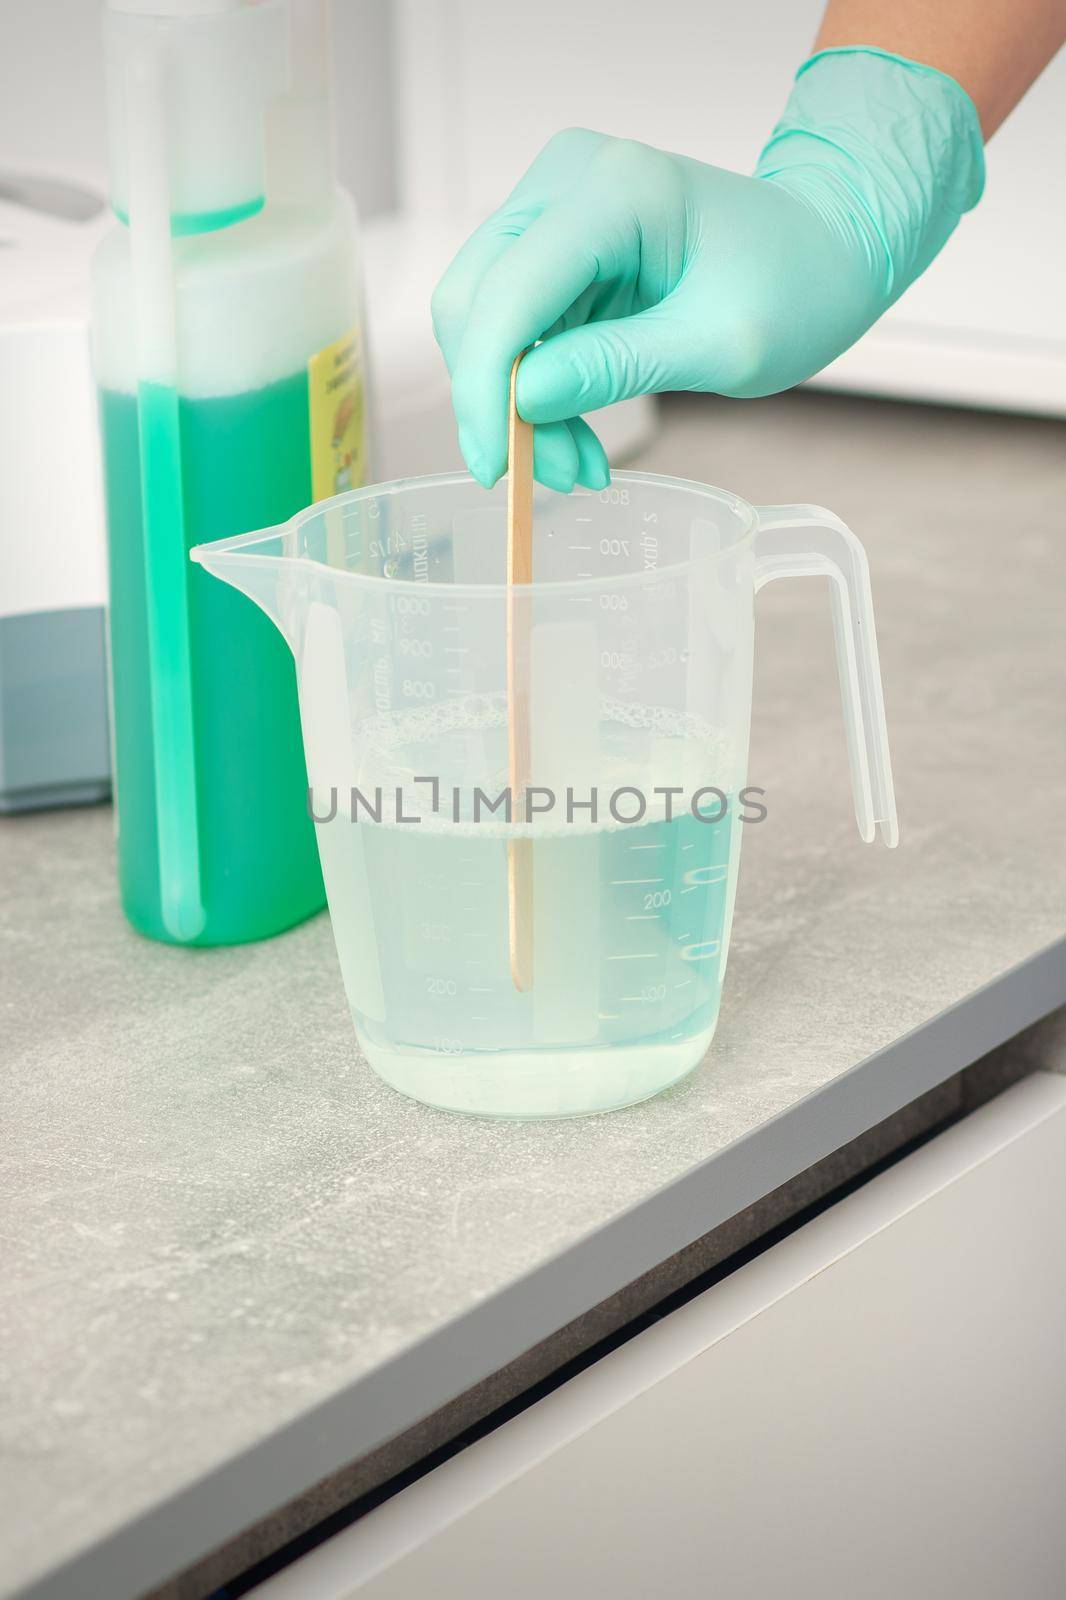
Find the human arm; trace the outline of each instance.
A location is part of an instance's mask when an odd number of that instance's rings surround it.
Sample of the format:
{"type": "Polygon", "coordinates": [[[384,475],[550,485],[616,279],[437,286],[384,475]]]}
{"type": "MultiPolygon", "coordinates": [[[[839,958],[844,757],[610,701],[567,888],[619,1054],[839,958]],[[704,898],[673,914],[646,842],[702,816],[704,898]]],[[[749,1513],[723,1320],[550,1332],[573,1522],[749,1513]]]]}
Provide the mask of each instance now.
{"type": "Polygon", "coordinates": [[[951,0],[896,0],[888,7],[879,0],[828,0],[813,51],[872,45],[900,57],[923,63],[955,79],[975,103],[985,140],[991,137],[1066,40],[1066,0],[951,0]]]}

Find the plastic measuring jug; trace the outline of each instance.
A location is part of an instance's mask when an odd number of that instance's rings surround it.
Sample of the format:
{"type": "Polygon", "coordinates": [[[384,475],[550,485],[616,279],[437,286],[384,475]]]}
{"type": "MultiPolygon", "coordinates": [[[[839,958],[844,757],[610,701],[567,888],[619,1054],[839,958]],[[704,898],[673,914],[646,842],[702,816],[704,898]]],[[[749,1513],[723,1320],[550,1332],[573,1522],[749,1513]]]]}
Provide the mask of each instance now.
{"type": "Polygon", "coordinates": [[[437,1106],[480,1114],[558,1117],[620,1107],[662,1090],[698,1065],[715,1031],[730,934],[744,812],[756,590],[778,576],[829,577],[856,814],[862,838],[896,844],[897,827],[867,565],[860,542],[832,513],[813,506],[754,508],[730,492],[665,477],[620,471],[602,493],[536,491],[532,584],[506,589],[505,484],[487,494],[464,474],[397,482],[343,494],[272,528],[195,548],[192,559],[252,597],[281,629],[295,655],[309,789],[339,960],[359,1043],[377,1073],[400,1091],[437,1106]],[[521,672],[529,746],[529,778],[520,796],[508,793],[509,602],[523,607],[521,672]],[[524,886],[532,940],[532,982],[519,989],[508,956],[515,884],[508,861],[519,841],[532,858],[524,886]]]}

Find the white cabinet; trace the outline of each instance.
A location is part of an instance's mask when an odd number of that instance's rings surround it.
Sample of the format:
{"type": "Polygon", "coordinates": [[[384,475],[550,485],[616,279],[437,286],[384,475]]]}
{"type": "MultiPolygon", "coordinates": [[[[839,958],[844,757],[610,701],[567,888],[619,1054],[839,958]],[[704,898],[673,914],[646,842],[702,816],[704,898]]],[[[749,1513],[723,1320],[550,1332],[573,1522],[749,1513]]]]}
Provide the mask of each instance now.
{"type": "Polygon", "coordinates": [[[1066,1593],[1066,1406],[1066,1078],[1037,1072],[391,1500],[255,1592],[265,1600],[407,1600],[423,1594],[438,1600],[540,1600],[544,1595],[789,1600],[937,1596],[939,1600],[1041,1600],[1066,1593]]]}

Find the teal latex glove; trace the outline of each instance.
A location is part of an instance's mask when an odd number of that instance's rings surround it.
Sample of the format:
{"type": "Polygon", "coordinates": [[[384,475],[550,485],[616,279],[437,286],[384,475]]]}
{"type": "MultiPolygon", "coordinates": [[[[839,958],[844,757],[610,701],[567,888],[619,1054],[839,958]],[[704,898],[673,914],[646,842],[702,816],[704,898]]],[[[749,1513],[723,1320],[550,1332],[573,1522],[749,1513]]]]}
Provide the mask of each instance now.
{"type": "Polygon", "coordinates": [[[434,292],[434,329],[451,374],[461,449],[472,473],[488,487],[506,470],[509,371],[516,353],[542,340],[521,363],[517,394],[519,412],[535,425],[535,475],[554,489],[605,486],[608,467],[602,448],[580,414],[643,393],[690,389],[750,398],[786,389],[819,371],[855,341],[928,265],[981,192],[985,170],[977,110],[959,84],[937,71],[872,49],[822,51],[801,67],[784,114],[750,178],[636,143],[574,128],[552,139],[500,209],[468,240],[434,292]]]}

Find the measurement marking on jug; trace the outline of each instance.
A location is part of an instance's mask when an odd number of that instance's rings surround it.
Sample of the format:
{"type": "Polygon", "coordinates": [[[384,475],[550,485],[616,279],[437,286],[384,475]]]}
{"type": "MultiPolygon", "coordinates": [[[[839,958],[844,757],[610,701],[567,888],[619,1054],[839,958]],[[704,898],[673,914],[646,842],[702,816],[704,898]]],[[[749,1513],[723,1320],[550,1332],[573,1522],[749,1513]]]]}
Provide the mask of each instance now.
{"type": "Polygon", "coordinates": [[[445,653],[465,655],[470,653],[470,647],[465,647],[448,646],[443,648],[445,653]]]}
{"type": "Polygon", "coordinates": [[[662,877],[656,877],[652,878],[645,878],[618,880],[609,880],[610,886],[640,885],[653,884],[659,884],[664,881],[662,877]]]}
{"type": "Polygon", "coordinates": [[[450,602],[444,602],[442,606],[442,610],[458,613],[464,613],[468,610],[467,606],[458,603],[450,602]]]}
{"type": "Polygon", "coordinates": [[[491,993],[495,992],[491,986],[487,987],[481,986],[468,986],[468,992],[473,993],[491,993]]]}
{"type": "Polygon", "coordinates": [[[694,981],[690,978],[673,986],[675,990],[680,990],[690,985],[694,981]]]}
{"type": "Polygon", "coordinates": [[[631,850],[659,850],[667,847],[662,843],[652,843],[650,844],[633,844],[627,847],[631,850]]]}
{"type": "Polygon", "coordinates": [[[645,913],[627,915],[626,920],[660,920],[658,913],[654,912],[649,912],[645,913]]]}
{"type": "Polygon", "coordinates": [[[619,1020],[621,1014],[597,1013],[598,1020],[619,1020]]]}
{"type": "Polygon", "coordinates": [[[591,521],[591,516],[577,516],[574,521],[581,523],[587,523],[591,521]]]}
{"type": "Polygon", "coordinates": [[[586,544],[573,544],[568,547],[572,551],[590,551],[593,546],[586,544]]]}
{"type": "Polygon", "coordinates": [[[709,875],[699,877],[697,882],[691,883],[679,892],[683,895],[701,888],[718,885],[724,882],[727,870],[725,866],[708,866],[710,867],[693,869],[686,874],[686,878],[701,874],[709,875]],[[711,877],[709,874],[717,874],[711,877]]]}
{"type": "Polygon", "coordinates": [[[593,598],[584,596],[571,596],[569,599],[569,603],[574,604],[593,604],[593,598]]]}
{"type": "Polygon", "coordinates": [[[624,961],[637,960],[660,959],[662,952],[655,951],[653,952],[615,955],[610,955],[605,958],[609,961],[624,961]]]}

